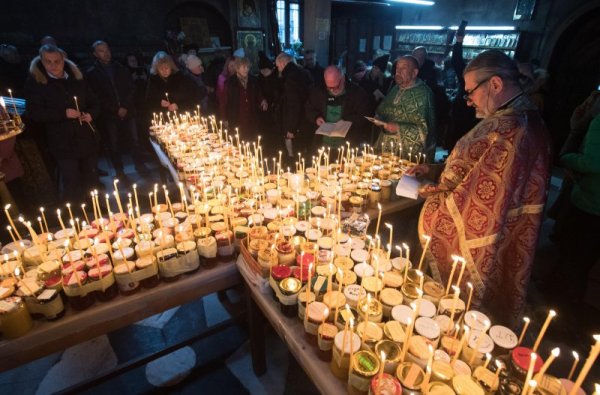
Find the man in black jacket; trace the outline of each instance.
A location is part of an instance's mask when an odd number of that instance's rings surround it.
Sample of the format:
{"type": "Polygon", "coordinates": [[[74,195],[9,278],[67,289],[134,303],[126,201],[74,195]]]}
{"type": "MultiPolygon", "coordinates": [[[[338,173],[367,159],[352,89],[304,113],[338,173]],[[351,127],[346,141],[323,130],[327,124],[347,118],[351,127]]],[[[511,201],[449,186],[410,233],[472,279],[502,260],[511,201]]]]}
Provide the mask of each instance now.
{"type": "Polygon", "coordinates": [[[337,137],[322,136],[322,140],[318,141],[316,134],[314,142],[317,146],[324,145],[335,149],[349,141],[354,146],[370,140],[368,121],[363,117],[372,115],[370,102],[367,93],[359,86],[351,82],[346,82],[343,72],[336,66],[328,66],[324,72],[324,79],[326,88],[316,87],[311,89],[306,106],[306,115],[314,130],[326,122],[334,123],[340,120],[353,122],[345,138],[337,137]]]}
{"type": "Polygon", "coordinates": [[[282,90],[280,96],[279,111],[280,129],[285,139],[285,145],[288,158],[293,160],[295,154],[294,149],[297,151],[307,151],[309,147],[312,136],[307,136],[305,125],[304,105],[308,96],[309,90],[312,84],[311,78],[307,71],[297,65],[293,57],[287,53],[281,52],[276,59],[276,66],[282,79],[282,90]]]}
{"type": "Polygon", "coordinates": [[[83,200],[88,191],[97,181],[95,170],[97,158],[98,137],[92,122],[100,112],[98,101],[85,81],[81,72],[75,64],[67,59],[64,51],[52,45],[43,45],[39,51],[39,56],[33,59],[30,66],[30,74],[25,85],[27,114],[33,121],[45,124],[49,151],[57,163],[63,182],[63,198],[70,202],[79,202],[83,200]]]}
{"type": "Polygon", "coordinates": [[[122,144],[120,140],[122,135],[130,141],[130,149],[136,165],[141,162],[135,121],[134,106],[133,100],[135,92],[135,87],[131,73],[126,67],[112,60],[112,55],[108,44],[103,41],[96,41],[92,46],[96,60],[94,64],[87,72],[88,83],[100,99],[101,111],[99,120],[103,131],[108,140],[111,160],[118,177],[124,175],[123,163],[120,148],[122,144]]]}

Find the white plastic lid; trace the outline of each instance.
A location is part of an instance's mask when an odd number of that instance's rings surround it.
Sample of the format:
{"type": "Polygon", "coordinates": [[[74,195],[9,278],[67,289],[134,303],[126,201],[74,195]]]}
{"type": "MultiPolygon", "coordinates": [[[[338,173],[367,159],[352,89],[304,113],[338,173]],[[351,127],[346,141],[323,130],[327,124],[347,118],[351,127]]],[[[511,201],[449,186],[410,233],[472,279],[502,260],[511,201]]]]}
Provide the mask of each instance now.
{"type": "Polygon", "coordinates": [[[491,337],[481,331],[472,331],[469,336],[468,342],[468,346],[473,349],[477,348],[477,343],[480,343],[477,351],[481,353],[491,353],[494,348],[494,343],[491,337]],[[478,341],[481,336],[481,342],[478,341]]]}
{"type": "Polygon", "coordinates": [[[366,263],[360,263],[355,265],[353,269],[357,276],[362,278],[367,277],[371,277],[374,275],[374,271],[373,267],[366,263]]]}
{"type": "Polygon", "coordinates": [[[502,348],[510,350],[516,347],[518,342],[518,338],[514,332],[508,328],[504,326],[499,325],[495,325],[490,328],[489,332],[489,336],[491,337],[495,344],[502,348]]]}
{"type": "Polygon", "coordinates": [[[440,328],[438,324],[432,319],[427,317],[421,317],[416,320],[415,324],[415,328],[418,333],[423,336],[431,340],[437,339],[440,335],[440,328]]]}
{"type": "Polygon", "coordinates": [[[397,321],[404,325],[408,325],[409,324],[409,320],[412,319],[413,314],[413,310],[408,306],[404,305],[397,305],[399,306],[394,306],[391,311],[392,318],[397,321]]]}
{"type": "Polygon", "coordinates": [[[365,297],[366,297],[367,294],[365,289],[361,286],[356,284],[350,284],[352,285],[347,285],[344,290],[344,296],[345,296],[347,300],[356,302],[361,299],[365,297]]]}
{"type": "Polygon", "coordinates": [[[465,313],[465,323],[473,330],[482,331],[486,331],[488,330],[491,322],[487,316],[483,313],[475,310],[471,310],[465,313]]]}
{"type": "Polygon", "coordinates": [[[355,333],[348,331],[350,333],[346,333],[346,342],[347,343],[343,344],[344,338],[344,329],[336,334],[334,341],[335,345],[338,350],[343,350],[344,354],[356,353],[360,349],[361,345],[361,338],[355,333]]]}
{"type": "Polygon", "coordinates": [[[422,298],[415,300],[416,304],[417,302],[418,308],[419,316],[424,317],[433,318],[436,313],[436,308],[434,304],[430,301],[426,299],[422,298]]]}

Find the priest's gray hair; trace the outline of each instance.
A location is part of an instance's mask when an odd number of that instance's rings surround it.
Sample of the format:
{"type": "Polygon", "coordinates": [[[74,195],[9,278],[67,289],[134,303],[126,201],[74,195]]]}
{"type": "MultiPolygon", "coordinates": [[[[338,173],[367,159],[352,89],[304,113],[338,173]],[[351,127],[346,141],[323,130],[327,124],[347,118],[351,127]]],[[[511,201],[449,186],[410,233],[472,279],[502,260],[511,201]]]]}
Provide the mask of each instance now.
{"type": "Polygon", "coordinates": [[[505,83],[510,84],[519,85],[519,80],[520,74],[516,62],[503,52],[499,50],[489,50],[483,52],[468,63],[463,73],[465,75],[470,72],[475,72],[478,80],[482,81],[493,76],[499,76],[505,83]]]}

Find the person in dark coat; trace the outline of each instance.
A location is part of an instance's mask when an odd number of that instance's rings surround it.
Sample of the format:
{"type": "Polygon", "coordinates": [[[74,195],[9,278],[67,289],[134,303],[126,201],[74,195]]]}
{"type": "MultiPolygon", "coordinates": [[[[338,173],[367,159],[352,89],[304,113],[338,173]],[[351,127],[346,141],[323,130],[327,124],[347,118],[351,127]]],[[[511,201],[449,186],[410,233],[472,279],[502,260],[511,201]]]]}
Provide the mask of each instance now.
{"type": "Polygon", "coordinates": [[[369,96],[374,108],[382,101],[385,96],[385,92],[386,88],[385,83],[385,73],[389,59],[389,55],[385,54],[375,59],[371,68],[360,81],[359,86],[365,90],[369,96]]]}
{"type": "Polygon", "coordinates": [[[312,85],[312,80],[308,72],[297,65],[293,57],[287,53],[281,52],[276,59],[276,65],[282,80],[282,87],[279,104],[279,128],[285,140],[285,146],[288,158],[293,160],[295,154],[294,151],[308,151],[312,137],[312,134],[307,133],[304,111],[304,105],[308,97],[309,90],[312,85]]]}
{"type": "Polygon", "coordinates": [[[31,119],[44,124],[46,130],[48,149],[55,160],[62,177],[63,185],[63,199],[70,202],[78,202],[83,200],[92,186],[97,183],[96,164],[99,137],[92,123],[98,116],[100,109],[98,100],[84,79],[81,71],[75,64],[67,59],[64,51],[52,45],[43,45],[39,51],[39,56],[33,59],[30,66],[30,74],[25,84],[26,100],[26,112],[31,119]]]}
{"type": "Polygon", "coordinates": [[[309,49],[304,52],[303,67],[309,72],[312,78],[314,85],[318,87],[325,87],[324,74],[324,69],[318,63],[316,59],[316,55],[315,50],[309,49]]]}
{"type": "MultiPolygon", "coordinates": [[[[278,104],[280,89],[280,85],[281,81],[278,77],[278,73],[274,72],[274,65],[273,61],[269,59],[263,51],[259,51],[259,67],[258,84],[262,97],[267,101],[267,110],[259,113],[259,124],[261,133],[263,133],[266,141],[278,141],[279,136],[276,130],[276,114],[278,110],[278,104]]],[[[265,157],[275,156],[279,147],[274,144],[265,144],[263,146],[265,157]]]]}
{"type": "Polygon", "coordinates": [[[258,112],[267,110],[267,101],[262,96],[258,84],[257,78],[249,73],[251,65],[248,58],[236,58],[235,62],[236,70],[235,74],[230,77],[227,86],[228,90],[227,117],[229,129],[232,131],[237,127],[239,131],[240,138],[247,141],[251,141],[258,137],[258,112]]]}
{"type": "Polygon", "coordinates": [[[129,152],[134,159],[135,166],[139,167],[141,163],[135,117],[135,107],[134,103],[135,85],[131,74],[127,67],[112,61],[112,56],[109,45],[105,42],[98,40],[92,46],[94,56],[96,60],[93,66],[88,70],[86,77],[90,86],[97,95],[101,105],[101,112],[98,121],[108,141],[108,146],[112,164],[118,177],[124,175],[122,155],[123,137],[129,142],[129,152]]]}
{"type": "Polygon", "coordinates": [[[324,122],[334,123],[340,120],[353,122],[345,138],[315,135],[313,150],[322,145],[337,148],[349,141],[353,147],[370,140],[370,124],[364,117],[372,115],[368,96],[364,90],[354,83],[346,81],[343,72],[336,66],[328,66],[324,72],[324,80],[327,88],[315,87],[311,89],[306,105],[306,115],[314,130],[321,126],[324,122]],[[322,137],[319,142],[318,136],[322,137]]]}
{"type": "Polygon", "coordinates": [[[175,64],[171,56],[163,51],[159,51],[154,57],[152,62],[146,95],[146,102],[147,108],[150,113],[158,113],[162,111],[177,111],[181,113],[187,111],[192,112],[200,102],[194,82],[184,75],[175,64]]]}

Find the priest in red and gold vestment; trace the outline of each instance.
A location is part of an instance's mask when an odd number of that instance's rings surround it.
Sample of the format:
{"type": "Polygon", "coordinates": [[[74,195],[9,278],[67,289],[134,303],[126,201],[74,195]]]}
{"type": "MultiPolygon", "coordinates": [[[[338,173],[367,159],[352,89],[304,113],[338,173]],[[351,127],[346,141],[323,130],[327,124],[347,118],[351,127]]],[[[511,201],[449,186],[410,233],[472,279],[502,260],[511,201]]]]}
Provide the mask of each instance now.
{"type": "Polygon", "coordinates": [[[410,173],[426,175],[437,182],[423,188],[420,194],[426,198],[419,221],[419,236],[424,243],[423,235],[431,235],[428,259],[432,275],[445,283],[450,275],[453,253],[465,259],[466,268],[461,285],[463,292],[467,291],[466,282],[470,281],[474,287],[473,305],[494,317],[495,322],[514,325],[523,309],[546,198],[550,166],[550,151],[549,136],[537,109],[522,92],[518,83],[518,71],[513,61],[501,51],[487,51],[475,58],[464,70],[466,99],[482,120],[458,142],[447,159],[445,166],[421,165],[412,169],[410,173]]]}

